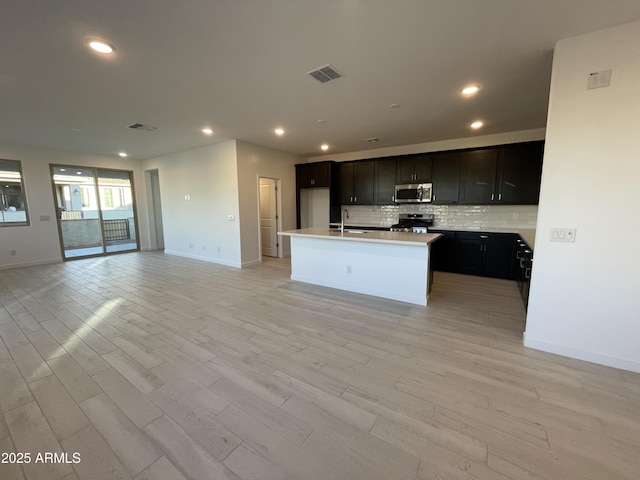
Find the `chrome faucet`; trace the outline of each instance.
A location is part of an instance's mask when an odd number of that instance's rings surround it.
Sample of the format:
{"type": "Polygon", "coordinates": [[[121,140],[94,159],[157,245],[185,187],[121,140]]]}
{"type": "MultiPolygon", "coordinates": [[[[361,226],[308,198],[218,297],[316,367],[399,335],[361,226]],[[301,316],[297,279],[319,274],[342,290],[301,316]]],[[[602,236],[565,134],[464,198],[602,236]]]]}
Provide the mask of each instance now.
{"type": "Polygon", "coordinates": [[[341,220],[340,231],[343,232],[344,232],[344,223],[345,215],[346,213],[346,218],[349,219],[349,213],[347,209],[344,209],[342,213],[341,220]]]}

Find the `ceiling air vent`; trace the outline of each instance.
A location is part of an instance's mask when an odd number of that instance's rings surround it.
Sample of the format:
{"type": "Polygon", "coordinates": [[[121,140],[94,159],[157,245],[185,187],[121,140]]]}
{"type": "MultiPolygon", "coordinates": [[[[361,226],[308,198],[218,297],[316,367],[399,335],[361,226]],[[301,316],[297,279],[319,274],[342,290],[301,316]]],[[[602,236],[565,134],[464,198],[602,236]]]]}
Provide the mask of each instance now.
{"type": "Polygon", "coordinates": [[[306,73],[310,75],[317,80],[322,83],[326,83],[332,80],[342,77],[343,76],[330,65],[327,65],[306,73]]]}
{"type": "Polygon", "coordinates": [[[153,131],[158,130],[158,127],[153,126],[151,125],[138,123],[134,123],[127,128],[129,128],[142,131],[153,131]]]}

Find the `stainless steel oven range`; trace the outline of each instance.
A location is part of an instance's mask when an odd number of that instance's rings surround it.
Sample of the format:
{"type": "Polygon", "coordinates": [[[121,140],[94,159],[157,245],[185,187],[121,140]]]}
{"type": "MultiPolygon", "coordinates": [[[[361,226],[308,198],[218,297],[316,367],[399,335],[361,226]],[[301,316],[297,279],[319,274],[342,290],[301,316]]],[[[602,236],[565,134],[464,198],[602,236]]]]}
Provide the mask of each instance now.
{"type": "Polygon", "coordinates": [[[432,214],[400,214],[398,223],[391,226],[390,230],[398,232],[428,233],[429,229],[433,225],[434,215],[432,214]]]}

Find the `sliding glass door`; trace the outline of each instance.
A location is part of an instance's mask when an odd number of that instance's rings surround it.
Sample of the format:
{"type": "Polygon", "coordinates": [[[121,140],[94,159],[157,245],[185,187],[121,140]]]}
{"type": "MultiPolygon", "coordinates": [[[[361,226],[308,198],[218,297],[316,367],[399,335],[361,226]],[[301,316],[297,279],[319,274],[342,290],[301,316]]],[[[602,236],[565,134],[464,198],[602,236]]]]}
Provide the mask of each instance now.
{"type": "Polygon", "coordinates": [[[108,170],[97,170],[100,211],[102,219],[102,226],[105,249],[107,253],[121,251],[134,250],[138,248],[136,230],[135,212],[133,206],[133,194],[131,172],[108,170]]]}
{"type": "Polygon", "coordinates": [[[52,181],[58,216],[58,222],[64,259],[100,255],[117,252],[137,250],[138,247],[132,176],[131,172],[117,170],[97,169],[89,167],[61,166],[51,166],[52,181]]]}

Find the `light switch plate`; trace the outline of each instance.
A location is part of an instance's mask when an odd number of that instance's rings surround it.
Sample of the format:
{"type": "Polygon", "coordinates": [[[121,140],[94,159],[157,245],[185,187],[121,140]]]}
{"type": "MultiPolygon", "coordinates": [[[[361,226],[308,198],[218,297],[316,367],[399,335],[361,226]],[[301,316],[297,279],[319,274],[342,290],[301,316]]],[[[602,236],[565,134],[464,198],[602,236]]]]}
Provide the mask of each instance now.
{"type": "Polygon", "coordinates": [[[562,242],[571,243],[575,242],[576,230],[575,228],[551,228],[551,236],[550,240],[553,242],[562,242]]]}

